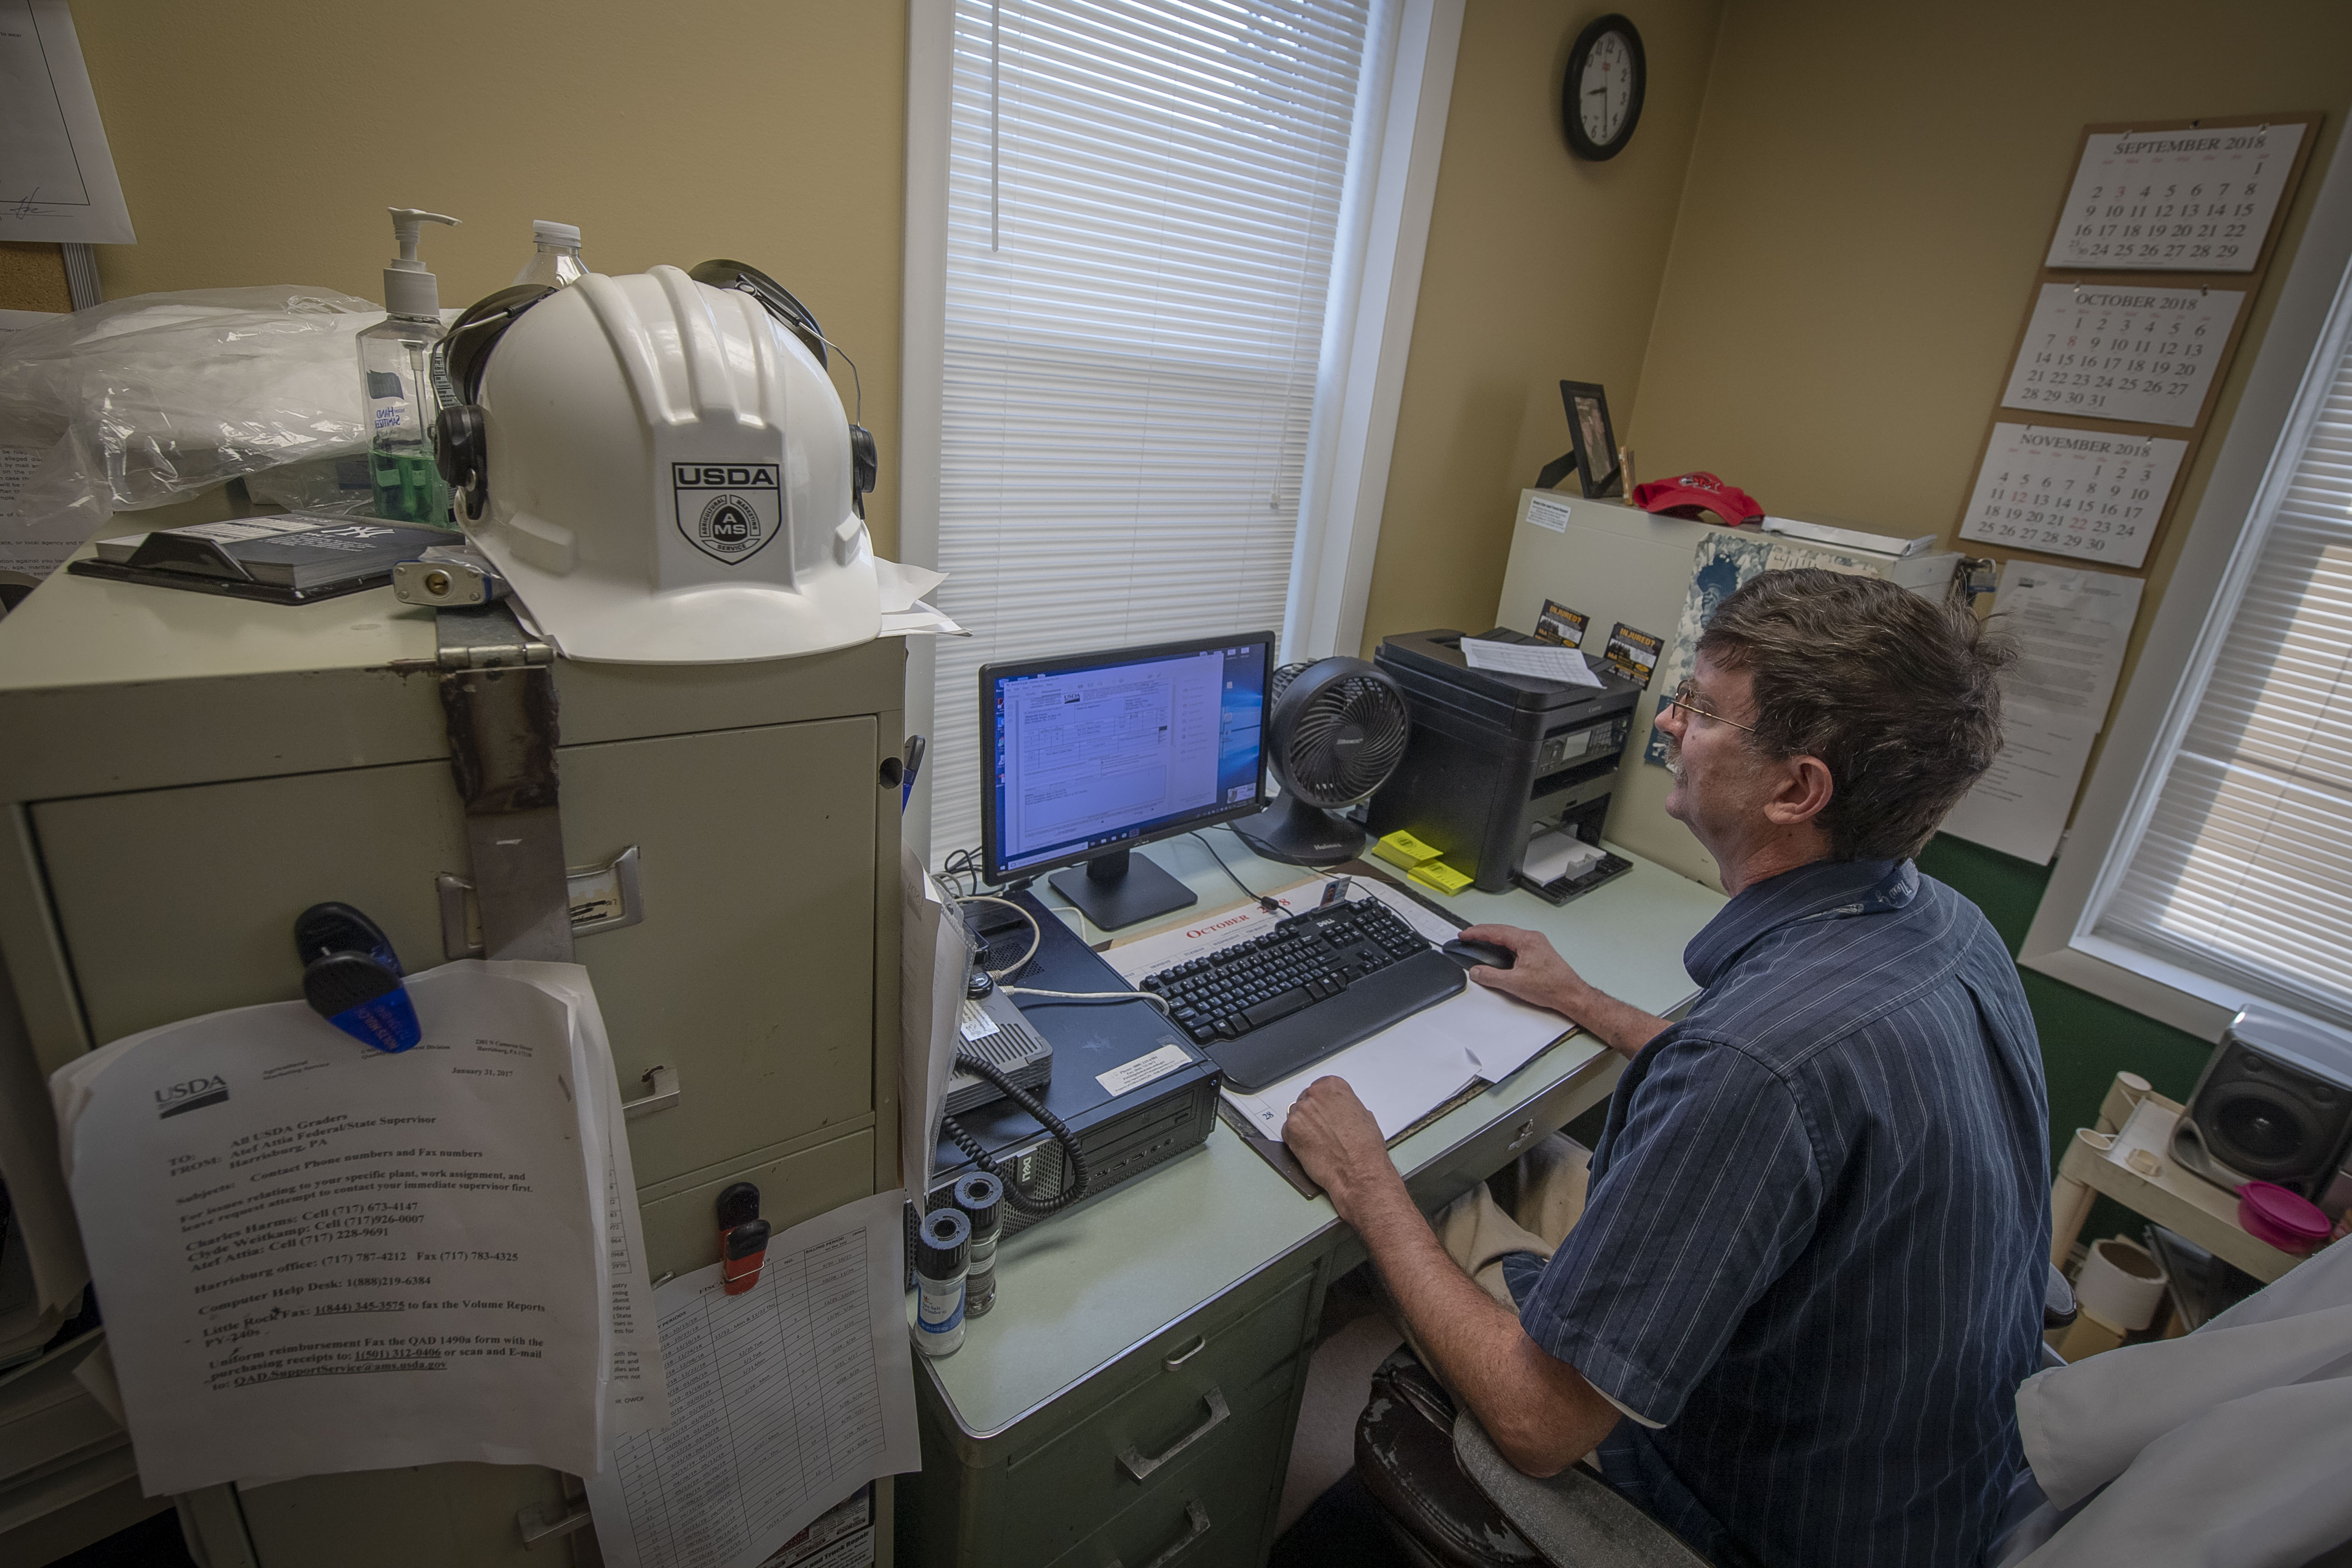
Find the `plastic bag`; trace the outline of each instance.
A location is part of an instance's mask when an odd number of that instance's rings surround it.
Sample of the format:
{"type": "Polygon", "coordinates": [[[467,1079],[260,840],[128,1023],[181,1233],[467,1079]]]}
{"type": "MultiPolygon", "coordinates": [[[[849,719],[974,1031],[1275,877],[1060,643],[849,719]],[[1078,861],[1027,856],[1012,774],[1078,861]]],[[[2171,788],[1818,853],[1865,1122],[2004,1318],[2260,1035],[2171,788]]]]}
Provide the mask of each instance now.
{"type": "Polygon", "coordinates": [[[17,505],[22,518],[88,537],[112,511],[162,505],[235,478],[291,464],[363,455],[367,435],[358,386],[354,335],[385,315],[380,305],[331,289],[279,285],[146,295],[111,301],[12,335],[0,357],[0,444],[47,448],[47,455],[26,481],[17,505]]]}

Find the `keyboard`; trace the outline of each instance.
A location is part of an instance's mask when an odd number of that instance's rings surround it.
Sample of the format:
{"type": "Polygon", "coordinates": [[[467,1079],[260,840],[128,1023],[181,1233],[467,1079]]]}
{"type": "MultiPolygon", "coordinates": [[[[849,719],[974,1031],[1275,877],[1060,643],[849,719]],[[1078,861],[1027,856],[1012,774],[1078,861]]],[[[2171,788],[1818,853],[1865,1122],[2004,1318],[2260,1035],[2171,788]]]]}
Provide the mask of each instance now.
{"type": "Polygon", "coordinates": [[[1285,919],[1265,933],[1142,978],[1141,988],[1164,996],[1173,1021],[1221,1068],[1229,1084],[1252,1093],[1462,992],[1467,984],[1465,971],[1380,900],[1368,895],[1285,919]]]}

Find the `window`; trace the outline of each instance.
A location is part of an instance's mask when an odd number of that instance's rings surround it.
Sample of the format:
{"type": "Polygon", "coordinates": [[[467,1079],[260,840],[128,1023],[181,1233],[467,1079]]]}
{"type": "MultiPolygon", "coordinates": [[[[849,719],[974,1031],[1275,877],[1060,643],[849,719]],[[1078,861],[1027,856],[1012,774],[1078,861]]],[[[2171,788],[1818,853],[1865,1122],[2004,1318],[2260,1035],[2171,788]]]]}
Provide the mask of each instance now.
{"type": "MultiPolygon", "coordinates": [[[[938,331],[935,530],[928,562],[950,574],[937,602],[977,635],[932,649],[929,839],[937,857],[978,840],[977,668],[989,661],[1283,627],[1319,443],[1328,447],[1367,253],[1380,254],[1374,185],[1403,15],[1433,9],[1421,0],[954,0],[945,69],[943,310],[938,331]]],[[[910,122],[908,396],[918,383],[920,126],[910,122]]],[[[920,476],[908,480],[908,558],[926,560],[920,476]]],[[[909,413],[909,466],[920,458],[920,415],[909,413]]],[[[926,720],[910,693],[910,728],[926,720]]]]}
{"type": "Polygon", "coordinates": [[[2020,962],[2211,1038],[2235,1008],[2259,998],[2312,1016],[2352,1024],[2352,181],[2332,168],[2137,672],[2020,962]]]}

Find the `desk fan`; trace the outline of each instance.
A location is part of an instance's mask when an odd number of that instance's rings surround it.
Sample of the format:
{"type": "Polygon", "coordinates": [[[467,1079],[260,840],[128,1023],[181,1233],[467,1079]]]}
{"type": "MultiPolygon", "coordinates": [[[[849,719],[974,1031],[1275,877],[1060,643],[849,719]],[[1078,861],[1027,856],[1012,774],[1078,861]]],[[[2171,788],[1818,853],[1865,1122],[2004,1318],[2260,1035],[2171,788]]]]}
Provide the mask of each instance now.
{"type": "Polygon", "coordinates": [[[1260,814],[1235,822],[1233,828],[1261,857],[1296,865],[1329,866],[1352,858],[1362,851],[1365,835],[1360,824],[1331,814],[1367,800],[1389,777],[1403,757],[1410,724],[1404,694],[1390,677],[1361,659],[1335,656],[1313,663],[1281,666],[1271,677],[1266,739],[1268,762],[1284,792],[1277,803],[1260,814]]]}

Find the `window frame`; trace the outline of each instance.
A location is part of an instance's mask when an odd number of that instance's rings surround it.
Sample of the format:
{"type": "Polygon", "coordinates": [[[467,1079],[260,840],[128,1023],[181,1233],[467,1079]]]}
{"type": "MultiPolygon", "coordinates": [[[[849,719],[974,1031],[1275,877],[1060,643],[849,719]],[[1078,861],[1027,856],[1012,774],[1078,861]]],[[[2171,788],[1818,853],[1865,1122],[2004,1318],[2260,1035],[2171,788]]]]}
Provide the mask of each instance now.
{"type": "MultiPolygon", "coordinates": [[[[1280,648],[1285,660],[1355,651],[1360,641],[1466,0],[1395,0],[1386,79],[1366,83],[1381,101],[1357,122],[1371,132],[1368,146],[1349,149],[1350,192],[1342,212],[1333,287],[1339,316],[1328,322],[1280,648]]],[[[899,474],[900,560],[935,569],[938,557],[947,271],[947,213],[952,106],[954,0],[909,0],[899,474]]],[[[935,639],[909,637],[904,719],[908,735],[934,732],[935,639]]],[[[919,774],[903,818],[903,841],[924,859],[930,841],[929,770],[919,774]]]]}
{"type": "Polygon", "coordinates": [[[2162,600],[2154,611],[2137,665],[2112,718],[2099,761],[2079,803],[2018,960],[2021,965],[2217,1043],[2232,1015],[2254,996],[2234,984],[2092,933],[2091,926],[2125,868],[2118,850],[2136,842],[2161,784],[2155,763],[2169,760],[2191,718],[2253,570],[2272,516],[2352,331],[2352,167],[2340,129],[2326,171],[2162,600]]]}

